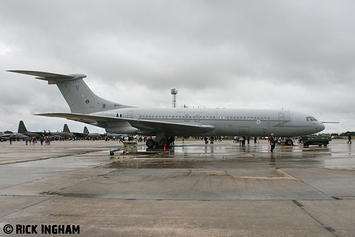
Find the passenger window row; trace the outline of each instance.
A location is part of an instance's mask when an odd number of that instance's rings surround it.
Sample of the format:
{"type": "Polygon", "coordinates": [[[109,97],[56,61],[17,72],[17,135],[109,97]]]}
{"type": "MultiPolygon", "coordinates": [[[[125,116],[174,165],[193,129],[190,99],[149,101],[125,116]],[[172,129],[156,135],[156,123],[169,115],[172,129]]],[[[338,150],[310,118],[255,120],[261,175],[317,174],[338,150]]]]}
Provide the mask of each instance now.
{"type": "MultiPolygon", "coordinates": [[[[190,115],[184,116],[178,115],[180,116],[168,115],[139,115],[139,118],[164,118],[189,119],[214,119],[217,117],[213,116],[192,116],[190,115]]],[[[227,116],[222,116],[218,118],[221,119],[225,119],[244,120],[270,120],[270,117],[245,117],[227,116]]]]}

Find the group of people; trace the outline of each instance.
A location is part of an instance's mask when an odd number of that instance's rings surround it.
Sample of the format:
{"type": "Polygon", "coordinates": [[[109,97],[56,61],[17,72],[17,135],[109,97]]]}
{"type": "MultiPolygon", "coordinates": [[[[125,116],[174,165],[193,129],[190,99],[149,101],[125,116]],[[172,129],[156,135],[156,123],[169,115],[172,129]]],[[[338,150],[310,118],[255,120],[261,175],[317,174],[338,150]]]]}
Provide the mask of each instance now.
{"type": "MultiPolygon", "coordinates": [[[[51,139],[49,136],[43,137],[44,136],[40,137],[40,142],[42,146],[44,142],[46,145],[50,145],[51,139]]],[[[37,138],[35,137],[28,137],[30,138],[26,138],[25,142],[27,146],[29,142],[29,144],[30,146],[32,142],[33,146],[36,142],[37,144],[37,138]]]]}
{"type": "MultiPolygon", "coordinates": [[[[148,138],[146,137],[139,136],[138,139],[137,137],[138,142],[142,142],[142,141],[146,142],[148,138]]],[[[123,143],[124,142],[125,142],[126,137],[121,135],[120,137],[119,135],[119,142],[123,143]]],[[[129,142],[133,141],[134,139],[134,137],[132,136],[128,136],[127,139],[129,142]]]]}
{"type": "MultiPolygon", "coordinates": [[[[214,137],[211,137],[210,140],[210,144],[214,144],[214,139],[215,141],[214,137]]],[[[208,144],[208,138],[206,137],[204,137],[205,144],[208,144]]]]}
{"type": "MultiPolygon", "coordinates": [[[[271,148],[270,151],[273,152],[278,141],[278,140],[274,135],[274,133],[273,132],[269,138],[268,138],[270,145],[271,148]]],[[[50,145],[51,138],[49,137],[41,137],[40,140],[41,145],[43,145],[43,142],[45,142],[45,144],[50,145]]],[[[26,144],[27,146],[29,142],[30,146],[32,142],[33,146],[37,141],[38,140],[34,137],[31,137],[26,139],[26,144]]],[[[352,138],[350,134],[348,134],[348,144],[352,144],[352,138]]],[[[141,141],[144,139],[145,142],[147,138],[145,136],[144,138],[140,137],[139,137],[139,141],[141,141]]],[[[213,144],[214,142],[214,137],[211,137],[210,139],[210,143],[213,144]]],[[[206,137],[204,137],[205,144],[208,144],[208,138],[206,137]]],[[[174,142],[174,140],[170,140],[171,138],[169,137],[169,144],[173,144],[174,142]]],[[[124,137],[122,136],[120,136],[120,142],[122,142],[124,141],[124,137]]],[[[128,139],[128,141],[132,141],[133,139],[133,137],[129,136],[128,139]]],[[[245,143],[245,137],[240,141],[244,141],[244,145],[245,143]]],[[[12,142],[10,138],[10,140],[10,145],[12,142]]]]}

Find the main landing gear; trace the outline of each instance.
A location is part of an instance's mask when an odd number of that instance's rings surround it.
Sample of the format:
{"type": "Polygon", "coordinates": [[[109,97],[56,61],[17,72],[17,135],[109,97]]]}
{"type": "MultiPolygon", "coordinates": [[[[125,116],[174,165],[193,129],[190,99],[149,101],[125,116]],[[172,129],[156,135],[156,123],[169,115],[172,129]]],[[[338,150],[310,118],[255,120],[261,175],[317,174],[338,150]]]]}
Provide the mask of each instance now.
{"type": "Polygon", "coordinates": [[[151,138],[146,141],[146,146],[149,148],[153,148],[155,145],[155,141],[151,138]]]}
{"type": "Polygon", "coordinates": [[[174,136],[171,136],[167,138],[164,135],[163,138],[162,137],[159,141],[158,136],[155,140],[151,138],[146,141],[146,144],[148,148],[162,148],[166,147],[171,146],[174,144],[174,136]],[[159,142],[156,142],[157,141],[159,142]]]}

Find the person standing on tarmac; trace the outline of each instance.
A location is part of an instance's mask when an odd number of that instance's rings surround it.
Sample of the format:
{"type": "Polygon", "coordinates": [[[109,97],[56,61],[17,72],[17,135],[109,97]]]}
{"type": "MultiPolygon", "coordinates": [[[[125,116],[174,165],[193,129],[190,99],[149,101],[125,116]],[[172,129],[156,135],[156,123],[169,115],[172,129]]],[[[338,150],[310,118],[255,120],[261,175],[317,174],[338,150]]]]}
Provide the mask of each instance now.
{"type": "Polygon", "coordinates": [[[276,140],[274,136],[274,133],[272,133],[270,139],[269,140],[271,147],[271,151],[272,153],[274,149],[276,144],[276,140]]]}

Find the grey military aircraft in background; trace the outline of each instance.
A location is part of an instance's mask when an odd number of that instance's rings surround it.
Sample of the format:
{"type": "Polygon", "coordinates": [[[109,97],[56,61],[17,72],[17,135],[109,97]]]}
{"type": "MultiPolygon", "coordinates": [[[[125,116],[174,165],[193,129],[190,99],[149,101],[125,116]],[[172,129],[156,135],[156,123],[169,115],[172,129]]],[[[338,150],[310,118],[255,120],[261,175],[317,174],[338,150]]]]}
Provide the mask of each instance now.
{"type": "Polygon", "coordinates": [[[23,121],[21,120],[19,123],[18,129],[18,133],[31,137],[39,138],[44,136],[48,135],[48,134],[44,132],[40,132],[28,131],[23,121]]]}
{"type": "Polygon", "coordinates": [[[83,74],[61,74],[38,71],[14,70],[8,70],[12,72],[31,75],[38,79],[48,81],[48,84],[56,84],[70,107],[71,113],[49,113],[37,114],[43,116],[64,118],[85,123],[104,128],[107,133],[130,134],[138,134],[148,136],[156,136],[155,140],[149,138],[146,144],[148,147],[163,146],[169,143],[167,137],[173,136],[268,136],[272,133],[280,137],[288,137],[306,135],[316,133],[324,130],[325,126],[311,115],[290,110],[250,109],[186,108],[139,108],[113,102],[103,99],[92,92],[83,79],[87,76],[83,74]]]}
{"type": "Polygon", "coordinates": [[[14,140],[23,140],[29,137],[20,133],[6,132],[0,132],[0,141],[6,141],[11,139],[14,140]]]}
{"type": "Polygon", "coordinates": [[[95,133],[90,133],[87,127],[85,125],[83,132],[83,133],[86,138],[97,139],[101,139],[104,135],[105,134],[95,133]]]}
{"type": "Polygon", "coordinates": [[[69,138],[73,138],[75,136],[74,133],[71,132],[67,124],[64,124],[63,129],[63,131],[62,132],[58,131],[48,131],[48,135],[51,136],[58,136],[66,139],[69,138]]]}
{"type": "Polygon", "coordinates": [[[6,141],[10,139],[12,135],[12,133],[8,133],[0,132],[0,141],[3,142],[1,141],[6,141]]]}

